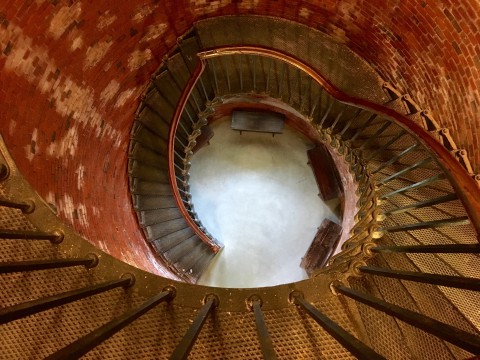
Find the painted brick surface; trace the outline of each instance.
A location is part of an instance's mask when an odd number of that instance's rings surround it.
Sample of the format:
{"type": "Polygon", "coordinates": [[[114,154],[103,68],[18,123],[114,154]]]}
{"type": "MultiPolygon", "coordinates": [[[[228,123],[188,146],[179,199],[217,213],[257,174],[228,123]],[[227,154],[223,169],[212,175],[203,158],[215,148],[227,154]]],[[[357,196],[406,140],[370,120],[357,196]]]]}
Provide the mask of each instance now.
{"type": "Polygon", "coordinates": [[[142,268],[162,274],[168,273],[154,257],[142,240],[131,205],[126,174],[126,151],[134,112],[151,74],[158,67],[163,56],[175,43],[177,37],[189,29],[195,20],[218,15],[247,14],[271,15],[297,21],[323,31],[349,46],[372,65],[381,76],[412,96],[425,108],[429,108],[440,123],[452,130],[458,145],[467,149],[478,173],[480,162],[480,138],[478,109],[480,105],[480,2],[476,0],[448,1],[427,0],[377,1],[370,0],[328,1],[245,0],[232,2],[223,0],[157,1],[78,1],[14,0],[0,6],[0,130],[19,167],[42,196],[57,207],[60,216],[74,226],[79,233],[108,252],[142,268]]]}

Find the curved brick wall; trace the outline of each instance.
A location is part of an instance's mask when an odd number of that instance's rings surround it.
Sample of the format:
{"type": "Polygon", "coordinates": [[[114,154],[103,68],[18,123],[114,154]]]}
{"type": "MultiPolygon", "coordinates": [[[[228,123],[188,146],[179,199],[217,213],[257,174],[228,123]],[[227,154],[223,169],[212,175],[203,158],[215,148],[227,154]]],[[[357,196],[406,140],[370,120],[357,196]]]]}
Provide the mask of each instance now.
{"type": "Polygon", "coordinates": [[[233,2],[220,0],[162,1],[75,1],[16,0],[0,6],[0,130],[19,167],[42,196],[57,207],[58,213],[80,233],[110,253],[142,268],[165,275],[166,271],[155,260],[141,239],[127,189],[126,166],[126,152],[133,115],[150,75],[159,65],[163,55],[196,20],[217,15],[242,14],[257,14],[281,17],[299,22],[323,31],[348,45],[376,69],[381,76],[411,94],[423,107],[432,109],[438,122],[452,129],[458,145],[466,147],[478,172],[480,161],[480,132],[476,130],[480,103],[480,2],[476,0],[448,1],[424,0],[408,0],[387,2],[367,0],[332,1],[280,1],[246,0],[233,2]]]}

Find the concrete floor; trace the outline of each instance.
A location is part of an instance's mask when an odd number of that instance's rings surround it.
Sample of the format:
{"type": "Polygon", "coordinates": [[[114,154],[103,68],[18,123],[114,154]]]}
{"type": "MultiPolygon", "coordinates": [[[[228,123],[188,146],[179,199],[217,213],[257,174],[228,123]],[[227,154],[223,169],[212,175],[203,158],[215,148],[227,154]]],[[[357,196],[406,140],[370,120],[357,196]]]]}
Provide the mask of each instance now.
{"type": "Polygon", "coordinates": [[[199,284],[222,287],[253,287],[270,286],[307,279],[307,273],[298,265],[311,243],[318,227],[325,217],[335,219],[335,214],[318,198],[318,189],[311,169],[307,163],[307,150],[313,146],[310,141],[291,129],[285,128],[284,133],[274,137],[270,134],[234,131],[230,129],[230,118],[213,123],[212,129],[215,134],[209,145],[199,150],[192,159],[190,184],[193,202],[200,219],[209,232],[226,246],[216,257],[200,279],[199,284]]]}

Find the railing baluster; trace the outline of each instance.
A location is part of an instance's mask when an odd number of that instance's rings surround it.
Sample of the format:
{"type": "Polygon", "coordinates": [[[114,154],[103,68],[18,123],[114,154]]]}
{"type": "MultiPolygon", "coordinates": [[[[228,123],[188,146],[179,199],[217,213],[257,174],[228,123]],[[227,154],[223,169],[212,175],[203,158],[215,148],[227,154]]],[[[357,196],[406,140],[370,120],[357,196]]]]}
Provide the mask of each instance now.
{"type": "Polygon", "coordinates": [[[365,149],[372,141],[377,140],[378,140],[378,136],[384,132],[392,123],[390,121],[386,121],[383,126],[379,129],[372,135],[366,140],[365,140],[359,148],[361,150],[365,149]]]}
{"type": "Polygon", "coordinates": [[[368,156],[363,159],[367,162],[376,156],[377,154],[381,153],[387,148],[394,143],[406,133],[405,130],[402,129],[399,133],[390,140],[383,145],[379,148],[377,149],[368,156]]]}
{"type": "Polygon", "coordinates": [[[416,144],[412,145],[395,156],[386,162],[385,162],[377,168],[370,173],[374,174],[391,165],[397,161],[402,157],[406,155],[412,151],[419,146],[419,143],[414,143],[416,144]]]}
{"type": "Polygon", "coordinates": [[[92,254],[92,256],[88,258],[76,258],[64,259],[42,260],[38,260],[15,262],[0,262],[0,274],[40,270],[53,269],[67,267],[80,266],[84,266],[88,268],[94,267],[98,262],[98,257],[92,254]]]}
{"type": "Polygon", "coordinates": [[[217,96],[219,95],[219,91],[218,80],[215,66],[214,61],[215,63],[215,58],[212,58],[211,61],[206,62],[211,66],[214,77],[215,89],[216,89],[215,94],[215,96],[217,96]]]}
{"type": "Polygon", "coordinates": [[[261,299],[257,296],[253,294],[248,301],[249,307],[254,313],[257,330],[258,337],[261,347],[263,358],[267,360],[276,360],[277,356],[273,346],[273,344],[267,328],[263,314],[261,309],[262,303],[261,299]]]}
{"type": "Polygon", "coordinates": [[[381,230],[391,232],[418,230],[431,228],[435,228],[448,226],[461,225],[469,224],[470,222],[469,218],[466,216],[462,217],[459,217],[447,219],[415,223],[411,224],[399,225],[400,226],[382,228],[381,230]]]}
{"type": "Polygon", "coordinates": [[[358,268],[361,272],[380,276],[424,283],[436,285],[471,290],[480,291],[480,279],[466,277],[445,275],[433,274],[429,273],[413,272],[380,268],[366,266],[362,266],[358,268]]]}
{"type": "Polygon", "coordinates": [[[324,329],[352,354],[358,358],[368,360],[374,359],[379,360],[381,359],[386,360],[383,356],[377,353],[372,349],[349,333],[332,320],[326,316],[311,304],[305,300],[300,296],[293,295],[292,298],[294,304],[301,307],[324,329]]]}
{"type": "MultiPolygon", "coordinates": [[[[332,108],[333,104],[333,100],[331,101],[330,101],[329,105],[320,122],[318,126],[318,127],[322,128],[324,122],[327,118],[332,108]]],[[[327,100],[328,102],[328,97],[327,100]]]]}
{"type": "Polygon", "coordinates": [[[386,199],[394,195],[400,194],[406,192],[410,190],[417,189],[427,186],[432,183],[438,181],[445,179],[446,177],[444,173],[440,173],[431,177],[418,182],[407,186],[396,190],[381,196],[380,198],[381,200],[386,199]]]}
{"type": "Polygon", "coordinates": [[[379,181],[378,182],[379,185],[384,185],[389,182],[399,177],[400,176],[412,171],[425,165],[433,161],[433,159],[429,157],[405,168],[379,181]]]}
{"type": "Polygon", "coordinates": [[[330,127],[330,128],[333,134],[334,131],[334,127],[335,128],[339,120],[342,116],[345,110],[345,108],[343,108],[339,113],[335,119],[333,123],[330,127]]]}
{"type": "Polygon", "coordinates": [[[91,350],[103,342],[159,304],[165,301],[171,301],[175,296],[175,290],[172,288],[165,288],[162,292],[157,295],[152,297],[137,308],[129,311],[117,318],[96,329],[85,336],[75,341],[47,357],[48,360],[73,359],[77,359],[84,355],[91,350]]]}
{"type": "Polygon", "coordinates": [[[20,202],[12,201],[3,197],[0,197],[0,206],[8,207],[10,208],[14,208],[20,210],[24,213],[29,213],[33,212],[35,208],[35,204],[31,201],[25,202],[20,202]]]}
{"type": "Polygon", "coordinates": [[[430,206],[432,206],[451,201],[459,199],[455,193],[451,194],[440,197],[424,201],[415,203],[407,206],[392,209],[385,212],[385,215],[392,215],[396,214],[403,213],[412,209],[418,209],[430,206]]]}
{"type": "Polygon", "coordinates": [[[87,287],[66,292],[60,294],[23,303],[6,308],[0,310],[0,324],[2,324],[28,316],[40,312],[72,302],[101,293],[118,287],[128,287],[133,285],[134,281],[133,275],[130,276],[87,287]]]}
{"type": "Polygon", "coordinates": [[[349,129],[352,124],[354,120],[358,118],[364,110],[363,109],[359,109],[355,112],[354,116],[347,121],[344,127],[338,134],[341,136],[343,136],[345,132],[349,129]]]}
{"type": "Polygon", "coordinates": [[[336,291],[350,298],[374,308],[387,314],[395,317],[402,321],[425,331],[431,334],[470,352],[477,354],[480,352],[480,337],[457,328],[424,315],[381,300],[370,295],[342,286],[335,286],[336,291]]]}
{"type": "Polygon", "coordinates": [[[355,133],[354,134],[349,140],[352,142],[360,135],[362,131],[370,125],[377,116],[376,114],[372,114],[369,118],[365,123],[364,125],[359,127],[360,128],[355,129],[355,133]]]}
{"type": "Polygon", "coordinates": [[[444,245],[421,245],[399,246],[377,246],[370,249],[372,252],[381,253],[480,253],[480,244],[446,244],[444,245]]]}
{"type": "Polygon", "coordinates": [[[210,295],[205,298],[204,306],[199,310],[195,319],[189,328],[180,342],[175,349],[170,358],[170,360],[183,360],[187,358],[202,328],[208,316],[214,309],[218,304],[218,298],[214,295],[210,295]]]}
{"type": "Polygon", "coordinates": [[[17,240],[48,240],[54,243],[60,243],[63,239],[64,235],[61,231],[57,231],[50,233],[35,231],[13,230],[0,230],[0,239],[17,240]]]}

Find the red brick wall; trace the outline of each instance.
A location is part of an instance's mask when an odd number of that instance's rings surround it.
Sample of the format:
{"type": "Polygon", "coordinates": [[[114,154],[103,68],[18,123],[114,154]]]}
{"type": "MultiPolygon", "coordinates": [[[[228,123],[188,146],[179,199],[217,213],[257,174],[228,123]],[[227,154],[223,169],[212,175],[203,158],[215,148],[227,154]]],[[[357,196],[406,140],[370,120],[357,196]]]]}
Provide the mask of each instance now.
{"type": "Polygon", "coordinates": [[[282,1],[248,0],[230,2],[222,0],[160,1],[76,1],[14,0],[0,7],[0,130],[19,167],[42,196],[57,206],[59,214],[84,236],[110,253],[138,266],[155,272],[164,273],[161,266],[153,260],[148,247],[140,241],[142,237],[131,209],[126,176],[126,152],[132,118],[142,92],[166,51],[175,44],[176,38],[190,27],[195,20],[216,15],[253,14],[277,16],[300,22],[325,32],[344,42],[372,65],[383,77],[410,94],[423,106],[431,109],[439,122],[452,129],[458,145],[466,147],[478,171],[480,162],[480,139],[478,111],[480,104],[480,2],[476,0],[449,1],[419,0],[282,1]]]}

